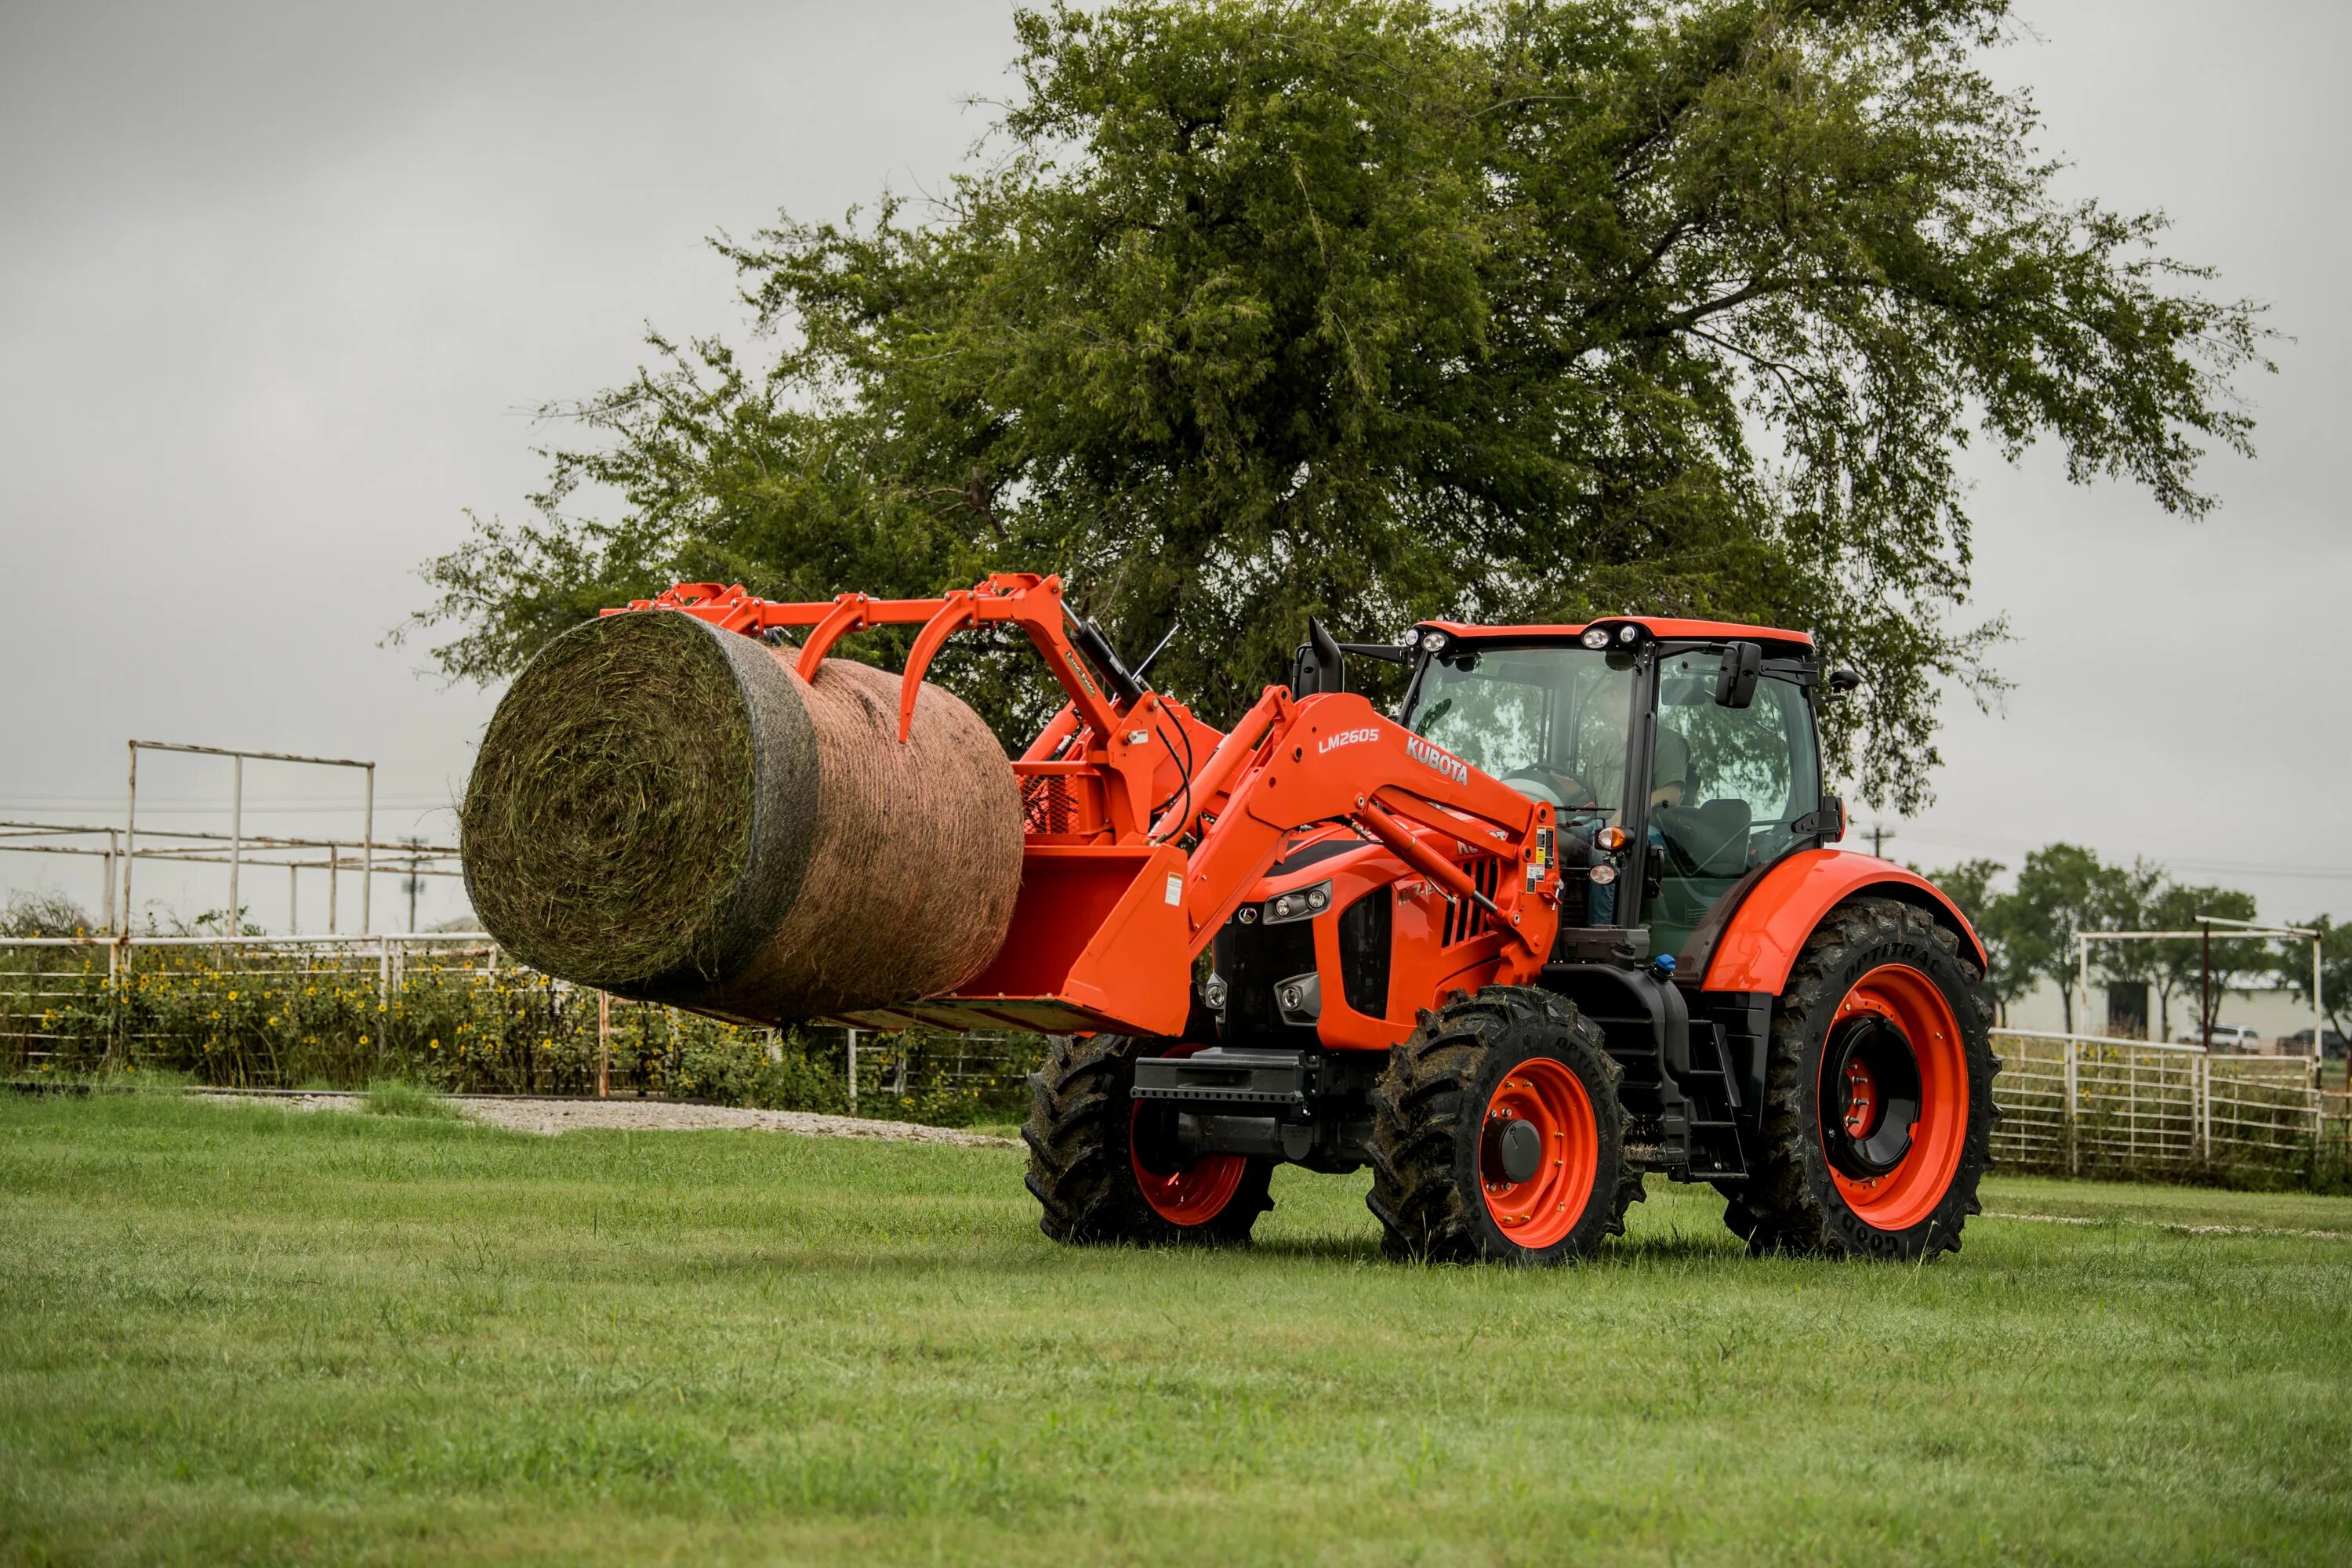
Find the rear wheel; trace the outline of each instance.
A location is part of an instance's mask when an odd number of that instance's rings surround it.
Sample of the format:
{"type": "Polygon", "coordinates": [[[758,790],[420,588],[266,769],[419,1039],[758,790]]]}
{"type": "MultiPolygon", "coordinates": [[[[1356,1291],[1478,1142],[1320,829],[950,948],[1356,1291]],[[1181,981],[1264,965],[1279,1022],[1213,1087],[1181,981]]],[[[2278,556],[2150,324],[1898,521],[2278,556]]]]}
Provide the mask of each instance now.
{"type": "Polygon", "coordinates": [[[1639,1178],[1626,1179],[1615,1064],[1601,1051],[1600,1032],[1563,999],[1537,988],[1491,987],[1424,1014],[1412,1037],[1392,1050],[1390,1065],[1373,1089],[1372,1189],[1367,1202],[1384,1227],[1384,1248],[1391,1258],[1440,1261],[1559,1262],[1591,1254],[1606,1236],[1622,1234],[1623,1208],[1639,1195],[1639,1178]]]}
{"type": "Polygon", "coordinates": [[[1752,1177],[1730,1199],[1725,1221],[1756,1250],[1916,1260],[1958,1248],[1965,1218],[1979,1210],[1977,1195],[1998,1113],[1991,1098],[1990,1008],[1976,964],[1962,956],[1958,935],[1916,907],[1886,899],[1861,899],[1834,910],[1804,946],[1775,1009],[1759,1154],[1752,1177]]]}
{"type": "Polygon", "coordinates": [[[1148,1246],[1244,1242],[1259,1215],[1273,1205],[1268,1194],[1272,1161],[1238,1155],[1212,1153],[1185,1163],[1156,1152],[1172,1140],[1135,1136],[1146,1110],[1130,1097],[1136,1059],[1156,1052],[1181,1054],[1191,1047],[1118,1035],[1053,1038],[1046,1059],[1031,1078],[1032,1110],[1022,1131],[1031,1155],[1025,1184],[1042,1205],[1041,1228],[1051,1237],[1069,1244],[1135,1243],[1148,1246]]]}

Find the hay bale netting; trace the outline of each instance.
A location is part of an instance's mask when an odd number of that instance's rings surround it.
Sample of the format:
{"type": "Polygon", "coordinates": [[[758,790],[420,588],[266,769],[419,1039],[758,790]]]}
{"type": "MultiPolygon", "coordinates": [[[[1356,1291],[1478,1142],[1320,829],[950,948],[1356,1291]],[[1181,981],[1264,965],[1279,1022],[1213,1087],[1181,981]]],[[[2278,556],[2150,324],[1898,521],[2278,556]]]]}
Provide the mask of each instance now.
{"type": "Polygon", "coordinates": [[[848,660],[824,660],[812,683],[793,669],[793,653],[666,609],[604,617],[557,637],[520,674],[488,723],[461,813],[466,885],[485,928],[523,963],[576,983],[744,1022],[772,1023],[901,1003],[952,990],[982,971],[1003,943],[1021,876],[1019,793],[1002,747],[975,712],[947,691],[923,684],[908,743],[897,740],[899,678],[848,660]]]}

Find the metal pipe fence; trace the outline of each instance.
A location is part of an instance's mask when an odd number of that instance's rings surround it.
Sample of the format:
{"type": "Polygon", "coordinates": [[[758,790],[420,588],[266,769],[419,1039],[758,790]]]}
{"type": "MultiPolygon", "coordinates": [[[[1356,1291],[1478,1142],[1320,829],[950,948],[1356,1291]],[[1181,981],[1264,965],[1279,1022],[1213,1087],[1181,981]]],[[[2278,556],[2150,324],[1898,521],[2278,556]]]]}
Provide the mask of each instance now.
{"type": "Polygon", "coordinates": [[[2344,1120],[2327,1115],[2329,1098],[2313,1084],[2308,1063],[2299,1058],[2230,1056],[2194,1046],[2032,1031],[1998,1030],[1993,1047],[2004,1061],[1993,1086],[2004,1119],[1991,1138],[1995,1159],[2005,1168],[2046,1173],[2189,1179],[2241,1173],[2285,1177],[2308,1173],[2318,1160],[2341,1156],[2346,1141],[2344,1120]]]}

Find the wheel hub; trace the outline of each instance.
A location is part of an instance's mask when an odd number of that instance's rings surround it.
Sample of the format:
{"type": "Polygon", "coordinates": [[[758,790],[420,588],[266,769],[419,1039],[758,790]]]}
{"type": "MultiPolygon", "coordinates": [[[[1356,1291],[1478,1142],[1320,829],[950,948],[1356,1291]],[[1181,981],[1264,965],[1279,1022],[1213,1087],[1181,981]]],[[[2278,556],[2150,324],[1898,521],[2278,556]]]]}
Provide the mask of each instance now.
{"type": "Polygon", "coordinates": [[[1855,1181],[1875,1181],[1895,1171],[1910,1150],[1921,1104],[1920,1072],[1913,1047],[1897,1022],[1874,1012],[1863,1012],[1842,1022],[1830,1037],[1821,1109],[1824,1149],[1836,1171],[1855,1181]]]}
{"type": "Polygon", "coordinates": [[[1527,1181],[1538,1172],[1544,1153],[1544,1140],[1539,1130],[1529,1121],[1507,1114],[1489,1119],[1485,1129],[1485,1163],[1489,1180],[1514,1185],[1527,1181]]]}

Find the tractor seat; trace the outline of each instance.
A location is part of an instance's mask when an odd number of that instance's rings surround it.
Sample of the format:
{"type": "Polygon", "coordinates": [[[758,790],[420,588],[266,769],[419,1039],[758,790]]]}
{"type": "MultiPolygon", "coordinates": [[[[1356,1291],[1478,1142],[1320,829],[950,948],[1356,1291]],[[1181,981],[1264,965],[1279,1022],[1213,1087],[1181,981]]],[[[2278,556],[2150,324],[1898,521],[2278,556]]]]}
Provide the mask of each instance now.
{"type": "Polygon", "coordinates": [[[1696,807],[1661,806],[1656,815],[1656,824],[1668,849],[1670,868],[1685,876],[1735,879],[1746,872],[1751,811],[1745,799],[1713,799],[1696,807]]]}

